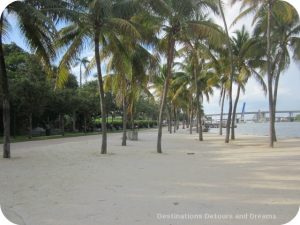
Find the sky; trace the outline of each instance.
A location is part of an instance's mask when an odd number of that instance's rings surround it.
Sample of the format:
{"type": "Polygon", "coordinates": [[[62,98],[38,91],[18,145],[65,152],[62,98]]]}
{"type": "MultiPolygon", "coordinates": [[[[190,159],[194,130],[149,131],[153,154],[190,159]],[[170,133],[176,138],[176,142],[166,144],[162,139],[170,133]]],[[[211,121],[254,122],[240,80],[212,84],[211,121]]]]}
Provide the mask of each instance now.
{"type": "MultiPolygon", "coordinates": [[[[300,110],[300,66],[292,62],[290,66],[282,75],[280,80],[279,87],[277,109],[280,110],[300,110]]],[[[242,109],[243,103],[246,102],[246,111],[268,111],[268,100],[258,83],[254,80],[250,79],[246,86],[246,92],[241,95],[237,110],[239,113],[242,109]]],[[[8,35],[4,40],[5,43],[9,43],[14,42],[24,49],[29,50],[27,45],[24,41],[19,31],[16,27],[16,22],[15,18],[10,16],[9,19],[12,27],[8,35]]],[[[220,113],[220,107],[219,103],[220,93],[216,88],[214,94],[209,101],[204,100],[204,109],[206,114],[220,113]]],[[[239,13],[239,6],[229,6],[226,2],[229,0],[225,0],[225,6],[226,19],[229,25],[239,13]]],[[[247,29],[251,32],[251,18],[249,17],[238,23],[233,27],[229,29],[231,34],[245,24],[247,29]]],[[[92,59],[93,53],[92,49],[88,49],[83,52],[82,56],[86,56],[92,59]]],[[[78,77],[79,77],[79,66],[72,68],[72,73],[78,77]]],[[[214,17],[216,22],[221,25],[223,24],[220,18],[214,17]]],[[[228,100],[225,103],[225,113],[228,109],[228,100]]],[[[234,89],[234,96],[236,92],[234,89]]],[[[89,80],[94,78],[90,77],[89,80]]]]}

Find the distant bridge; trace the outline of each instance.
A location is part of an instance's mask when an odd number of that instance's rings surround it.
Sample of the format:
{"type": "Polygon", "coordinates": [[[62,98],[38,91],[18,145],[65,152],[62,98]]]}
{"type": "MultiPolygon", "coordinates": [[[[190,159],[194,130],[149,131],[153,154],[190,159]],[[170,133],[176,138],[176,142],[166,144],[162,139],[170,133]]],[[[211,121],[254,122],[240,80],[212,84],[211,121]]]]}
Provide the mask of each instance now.
{"type": "MultiPolygon", "coordinates": [[[[253,114],[251,115],[264,114],[269,114],[269,111],[258,111],[254,112],[237,112],[236,115],[242,115],[242,114],[246,115],[250,115],[253,114]]],[[[287,114],[292,116],[294,114],[300,114],[300,110],[286,110],[282,111],[276,111],[276,114],[287,114]]],[[[222,114],[218,113],[220,114],[207,114],[204,116],[211,117],[215,116],[219,116],[222,114]]],[[[223,113],[224,116],[226,116],[229,114],[227,113],[223,113]]]]}
{"type": "MultiPolygon", "coordinates": [[[[269,111],[258,111],[254,112],[238,112],[236,113],[237,117],[239,114],[240,118],[241,119],[237,118],[237,122],[242,121],[244,121],[244,115],[254,115],[253,120],[259,122],[259,121],[262,122],[266,121],[269,119],[265,116],[269,114],[269,111]]],[[[276,111],[276,116],[276,121],[293,121],[294,119],[294,114],[300,114],[300,110],[282,110],[280,111],[276,111]],[[287,116],[277,116],[279,114],[287,114],[287,116]]],[[[206,117],[215,117],[220,116],[220,114],[206,114],[206,117]]],[[[224,113],[223,116],[228,116],[228,113],[224,113]]]]}

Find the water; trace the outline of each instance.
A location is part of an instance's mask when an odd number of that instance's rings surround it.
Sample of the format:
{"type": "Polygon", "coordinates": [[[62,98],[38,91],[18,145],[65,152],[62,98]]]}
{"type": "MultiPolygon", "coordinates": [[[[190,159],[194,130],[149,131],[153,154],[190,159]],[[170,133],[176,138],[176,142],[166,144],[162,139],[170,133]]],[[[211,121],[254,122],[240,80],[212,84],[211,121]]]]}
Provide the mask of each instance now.
{"type": "MultiPolygon", "coordinates": [[[[256,123],[249,122],[241,124],[237,124],[236,133],[237,135],[240,134],[264,136],[268,136],[269,134],[269,123],[256,123]]],[[[281,123],[276,123],[276,127],[277,137],[280,138],[291,138],[300,137],[300,122],[279,122],[281,123]]],[[[220,129],[211,129],[210,131],[213,133],[217,133],[220,129]]],[[[225,129],[223,129],[224,133],[225,129]]]]}

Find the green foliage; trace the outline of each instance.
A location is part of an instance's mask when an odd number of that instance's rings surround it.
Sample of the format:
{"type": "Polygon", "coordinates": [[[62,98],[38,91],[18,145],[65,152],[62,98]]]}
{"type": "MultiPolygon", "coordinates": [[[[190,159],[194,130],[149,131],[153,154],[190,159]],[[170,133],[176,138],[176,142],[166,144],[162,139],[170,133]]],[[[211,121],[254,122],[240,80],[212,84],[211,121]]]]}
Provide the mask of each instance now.
{"type": "Polygon", "coordinates": [[[22,131],[27,129],[29,117],[38,118],[42,116],[46,108],[47,100],[50,95],[50,84],[46,77],[45,72],[41,66],[35,55],[30,54],[24,51],[20,48],[14,44],[9,45],[5,45],[4,50],[6,57],[7,72],[9,80],[10,96],[12,114],[14,118],[16,124],[22,131]]]}
{"type": "MultiPolygon", "coordinates": [[[[135,119],[134,124],[135,127],[140,129],[145,128],[153,128],[157,126],[157,121],[155,120],[136,120],[135,119]]],[[[122,130],[123,124],[122,120],[116,120],[112,121],[109,121],[107,124],[108,129],[111,130],[122,130]]],[[[93,124],[97,127],[101,127],[101,119],[98,118],[93,120],[93,124]]],[[[127,128],[130,129],[132,129],[132,124],[127,124],[127,128]]]]}
{"type": "MultiPolygon", "coordinates": [[[[168,83],[170,87],[166,96],[168,111],[177,109],[180,119],[183,113],[187,114],[195,108],[195,98],[200,96],[200,108],[204,98],[209,99],[215,88],[222,88],[222,93],[228,93],[231,70],[228,50],[225,43],[223,30],[206,13],[218,13],[217,0],[196,1],[192,0],[181,1],[177,0],[112,1],[102,0],[47,1],[25,0],[10,5],[6,12],[15,14],[21,31],[32,50],[33,54],[26,52],[13,43],[9,45],[4,45],[5,62],[9,80],[10,96],[12,115],[15,125],[21,132],[27,129],[28,116],[33,115],[34,126],[44,127],[48,124],[55,128],[59,127],[58,115],[65,115],[67,128],[71,129],[74,114],[76,118],[76,126],[80,131],[85,124],[92,130],[101,126],[100,117],[101,117],[98,81],[91,81],[79,86],[75,76],[70,73],[72,66],[78,65],[88,74],[96,67],[96,61],[80,54],[90,46],[92,51],[99,42],[100,47],[98,67],[103,69],[104,64],[108,74],[104,77],[105,105],[108,116],[108,128],[119,131],[122,127],[122,116],[125,111],[130,125],[132,120],[139,128],[155,127],[160,108],[160,98],[168,83]],[[61,20],[67,21],[57,34],[54,24],[61,20]],[[59,52],[62,56],[58,66],[53,65],[59,52]],[[160,61],[168,64],[159,66],[160,61]],[[45,77],[51,71],[52,77],[45,77]],[[180,59],[180,63],[173,63],[180,59]],[[176,45],[183,49],[178,50],[176,45]]],[[[243,7],[248,7],[236,20],[254,11],[254,34],[253,38],[244,28],[235,32],[231,40],[234,63],[235,81],[243,89],[251,75],[257,79],[265,90],[266,88],[261,75],[266,74],[266,1],[231,0],[234,2],[242,2],[243,7]]],[[[300,27],[298,14],[289,4],[275,0],[272,13],[272,36],[273,74],[274,81],[287,68],[292,58],[299,62],[300,56],[300,27]]],[[[1,35],[5,36],[10,22],[4,17],[1,27],[1,35]]],[[[103,71],[98,71],[99,78],[103,71]]]]}

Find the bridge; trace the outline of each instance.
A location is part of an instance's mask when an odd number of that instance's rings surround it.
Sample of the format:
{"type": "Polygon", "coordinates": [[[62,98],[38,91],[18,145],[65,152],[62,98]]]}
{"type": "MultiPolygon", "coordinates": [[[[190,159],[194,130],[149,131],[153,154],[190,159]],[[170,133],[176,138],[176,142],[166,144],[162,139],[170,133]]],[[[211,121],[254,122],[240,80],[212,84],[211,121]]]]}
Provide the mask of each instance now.
{"type": "MultiPolygon", "coordinates": [[[[241,117],[242,122],[244,119],[244,115],[252,115],[256,118],[253,118],[254,121],[266,121],[267,119],[266,115],[270,114],[269,113],[269,111],[259,111],[261,110],[254,112],[237,112],[236,115],[241,117]]],[[[283,119],[287,119],[291,122],[294,118],[294,114],[300,114],[300,110],[278,110],[280,111],[276,111],[275,116],[277,121],[281,121],[283,119]],[[288,116],[276,116],[279,114],[285,114],[288,116]]],[[[207,114],[204,116],[209,117],[215,117],[220,116],[220,113],[216,113],[218,114],[207,114]]],[[[228,116],[228,113],[223,113],[223,116],[228,116]]]]}
{"type": "MultiPolygon", "coordinates": [[[[296,114],[300,114],[300,110],[286,110],[282,111],[276,111],[276,114],[290,114],[288,115],[293,114],[291,115],[296,114]]],[[[241,114],[248,115],[252,115],[250,114],[254,115],[260,113],[265,114],[269,114],[269,111],[257,111],[255,112],[237,112],[236,115],[243,115],[241,114]]],[[[216,113],[218,114],[206,114],[206,116],[211,117],[215,116],[219,116],[222,114],[218,113],[220,114],[216,113]]],[[[223,113],[223,115],[227,116],[229,114],[227,113],[223,113]]]]}

